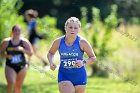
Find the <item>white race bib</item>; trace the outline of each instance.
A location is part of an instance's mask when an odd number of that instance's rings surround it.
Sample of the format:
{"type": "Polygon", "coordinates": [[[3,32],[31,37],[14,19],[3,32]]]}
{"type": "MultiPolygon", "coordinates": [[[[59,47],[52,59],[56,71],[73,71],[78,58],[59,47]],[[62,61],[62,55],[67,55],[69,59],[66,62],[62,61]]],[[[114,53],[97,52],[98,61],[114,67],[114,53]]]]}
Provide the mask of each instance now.
{"type": "Polygon", "coordinates": [[[16,55],[12,56],[11,63],[18,63],[22,62],[22,60],[21,56],[22,58],[21,54],[16,55]]]}
{"type": "Polygon", "coordinates": [[[63,59],[65,60],[61,60],[62,67],[65,68],[74,68],[74,67],[76,60],[74,59],[63,59]]]}

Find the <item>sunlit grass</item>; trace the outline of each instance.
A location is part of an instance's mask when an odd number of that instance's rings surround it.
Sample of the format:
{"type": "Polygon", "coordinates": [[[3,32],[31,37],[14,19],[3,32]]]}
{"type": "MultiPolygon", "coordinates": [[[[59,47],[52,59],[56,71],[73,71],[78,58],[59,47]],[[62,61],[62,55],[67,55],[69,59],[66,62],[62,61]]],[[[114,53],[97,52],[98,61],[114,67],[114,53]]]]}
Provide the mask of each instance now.
{"type": "MultiPolygon", "coordinates": [[[[23,88],[23,92],[21,93],[59,93],[58,89],[57,80],[57,71],[53,71],[55,72],[49,70],[44,73],[40,72],[39,70],[35,69],[32,67],[30,67],[28,71],[27,76],[24,83],[23,88]]],[[[138,84],[135,86],[132,84],[128,82],[123,82],[122,80],[118,80],[106,78],[90,77],[88,79],[88,83],[86,89],[86,93],[140,93],[139,87],[140,85],[138,84]]],[[[0,92],[2,93],[6,93],[6,81],[4,75],[4,68],[1,67],[0,70],[0,76],[1,74],[0,81],[0,92]]]]}

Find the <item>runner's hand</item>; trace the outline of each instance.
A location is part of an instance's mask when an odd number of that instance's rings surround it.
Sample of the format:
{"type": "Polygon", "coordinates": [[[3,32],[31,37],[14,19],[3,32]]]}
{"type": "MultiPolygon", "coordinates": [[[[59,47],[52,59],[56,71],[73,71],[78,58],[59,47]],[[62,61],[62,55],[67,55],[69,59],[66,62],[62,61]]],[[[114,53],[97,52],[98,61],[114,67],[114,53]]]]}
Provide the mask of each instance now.
{"type": "Polygon", "coordinates": [[[55,70],[57,66],[53,63],[50,64],[50,69],[54,71],[55,70]]]}
{"type": "Polygon", "coordinates": [[[75,62],[75,66],[79,68],[80,68],[84,65],[82,60],[78,60],[75,62]]]}

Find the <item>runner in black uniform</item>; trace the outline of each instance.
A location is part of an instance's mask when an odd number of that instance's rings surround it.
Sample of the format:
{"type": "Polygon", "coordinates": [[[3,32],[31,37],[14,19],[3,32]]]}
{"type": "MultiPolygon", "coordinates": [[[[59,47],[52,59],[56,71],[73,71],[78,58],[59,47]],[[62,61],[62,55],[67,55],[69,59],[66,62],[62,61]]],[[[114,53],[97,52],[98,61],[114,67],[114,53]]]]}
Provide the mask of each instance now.
{"type": "Polygon", "coordinates": [[[20,46],[23,47],[25,47],[23,45],[23,41],[21,40],[19,44],[15,45],[11,43],[13,42],[10,40],[7,48],[6,49],[7,55],[11,55],[12,57],[12,59],[6,59],[6,65],[14,69],[16,72],[17,73],[23,68],[25,67],[26,63],[24,53],[20,51],[14,51],[15,48],[20,46]]]}
{"type": "Polygon", "coordinates": [[[32,46],[31,46],[30,42],[26,39],[20,36],[21,32],[21,28],[17,25],[15,25],[14,27],[13,25],[12,32],[12,37],[7,38],[3,40],[0,46],[0,57],[6,58],[5,74],[7,82],[7,93],[12,93],[13,89],[15,90],[15,93],[21,93],[21,90],[24,79],[25,78],[28,65],[27,66],[24,54],[28,54],[26,55],[31,56],[33,52],[32,46]]]}

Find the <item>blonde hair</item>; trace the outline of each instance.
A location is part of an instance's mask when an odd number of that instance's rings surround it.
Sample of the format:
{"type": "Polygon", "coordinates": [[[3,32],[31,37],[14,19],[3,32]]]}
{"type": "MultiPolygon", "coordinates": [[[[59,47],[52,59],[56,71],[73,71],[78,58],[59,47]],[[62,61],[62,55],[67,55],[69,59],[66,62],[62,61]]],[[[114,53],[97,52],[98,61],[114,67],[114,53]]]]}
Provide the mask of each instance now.
{"type": "Polygon", "coordinates": [[[65,29],[67,25],[71,22],[76,22],[80,25],[78,26],[81,27],[81,23],[77,17],[70,17],[70,19],[69,17],[65,23],[65,29]]]}

